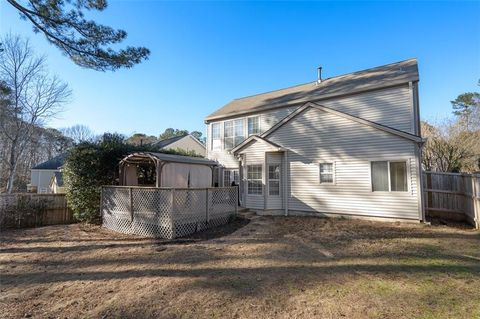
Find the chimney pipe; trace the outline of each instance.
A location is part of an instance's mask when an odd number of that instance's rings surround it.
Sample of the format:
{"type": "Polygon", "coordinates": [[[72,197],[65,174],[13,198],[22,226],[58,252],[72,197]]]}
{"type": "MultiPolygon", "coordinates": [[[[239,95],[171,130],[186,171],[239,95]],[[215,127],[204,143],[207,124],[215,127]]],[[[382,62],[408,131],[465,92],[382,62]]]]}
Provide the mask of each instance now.
{"type": "Polygon", "coordinates": [[[322,81],[322,73],[321,75],[322,68],[320,65],[317,69],[318,74],[317,77],[317,83],[321,83],[322,81]]]}

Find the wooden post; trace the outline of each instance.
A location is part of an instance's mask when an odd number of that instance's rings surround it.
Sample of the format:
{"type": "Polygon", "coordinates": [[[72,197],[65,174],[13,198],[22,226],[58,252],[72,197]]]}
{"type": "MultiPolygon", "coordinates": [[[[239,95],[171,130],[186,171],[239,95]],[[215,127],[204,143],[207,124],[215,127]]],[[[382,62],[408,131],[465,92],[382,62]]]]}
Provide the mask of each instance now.
{"type": "Polygon", "coordinates": [[[475,227],[476,229],[480,229],[480,203],[479,198],[480,200],[479,193],[479,189],[477,189],[477,181],[478,177],[477,176],[472,174],[471,178],[472,184],[472,188],[473,212],[475,227]]]}
{"type": "Polygon", "coordinates": [[[210,207],[209,202],[209,190],[210,189],[206,188],[206,223],[208,226],[209,222],[209,211],[210,207]]]}
{"type": "Polygon", "coordinates": [[[433,194],[430,190],[432,189],[432,177],[430,172],[425,172],[427,185],[427,204],[425,210],[426,210],[426,214],[428,214],[429,209],[433,207],[433,194]]]}

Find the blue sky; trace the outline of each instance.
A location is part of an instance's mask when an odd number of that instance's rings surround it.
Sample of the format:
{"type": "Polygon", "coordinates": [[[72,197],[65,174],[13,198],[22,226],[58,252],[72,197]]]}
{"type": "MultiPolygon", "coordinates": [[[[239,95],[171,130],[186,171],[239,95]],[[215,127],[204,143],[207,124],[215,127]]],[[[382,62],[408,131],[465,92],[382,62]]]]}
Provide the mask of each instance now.
{"type": "Polygon", "coordinates": [[[106,11],[94,15],[97,22],[124,29],[130,34],[125,44],[147,46],[151,51],[151,59],[131,69],[104,73],[80,68],[72,63],[55,48],[47,43],[42,35],[33,33],[28,22],[19,19],[18,13],[4,1],[0,1],[0,33],[13,32],[28,36],[38,52],[47,55],[50,69],[71,85],[74,98],[60,118],[50,120],[49,125],[57,128],[84,123],[98,133],[107,131],[128,134],[139,132],[157,135],[168,127],[204,131],[203,118],[232,99],[316,80],[316,66],[322,65],[324,76],[329,77],[415,57],[419,60],[421,117],[425,119],[439,119],[451,115],[450,101],[462,92],[480,89],[477,85],[480,75],[480,2],[208,2],[120,1],[110,1],[106,11]]]}

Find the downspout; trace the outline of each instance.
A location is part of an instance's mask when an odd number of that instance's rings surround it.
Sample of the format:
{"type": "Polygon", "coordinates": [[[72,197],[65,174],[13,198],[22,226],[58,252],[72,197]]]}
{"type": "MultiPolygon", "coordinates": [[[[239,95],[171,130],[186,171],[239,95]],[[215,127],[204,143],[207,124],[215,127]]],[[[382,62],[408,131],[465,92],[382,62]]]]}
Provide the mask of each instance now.
{"type": "Polygon", "coordinates": [[[289,181],[288,174],[288,150],[285,150],[284,153],[284,199],[284,206],[285,216],[288,216],[288,207],[289,203],[288,198],[289,195],[288,190],[289,181]]]}
{"type": "Polygon", "coordinates": [[[417,143],[416,147],[417,159],[417,168],[418,180],[419,180],[417,190],[419,192],[418,196],[421,221],[425,223],[426,222],[425,205],[425,194],[423,188],[424,184],[423,180],[422,163],[421,158],[422,160],[422,151],[423,143],[417,143]]]}

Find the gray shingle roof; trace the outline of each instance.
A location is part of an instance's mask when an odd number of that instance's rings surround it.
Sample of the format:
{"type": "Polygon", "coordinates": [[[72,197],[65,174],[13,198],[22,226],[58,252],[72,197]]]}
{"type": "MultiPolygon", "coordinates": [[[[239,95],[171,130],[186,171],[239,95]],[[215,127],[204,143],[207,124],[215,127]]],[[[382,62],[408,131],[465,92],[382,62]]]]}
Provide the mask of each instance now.
{"type": "Polygon", "coordinates": [[[62,166],[64,165],[66,154],[61,154],[49,160],[39,164],[33,167],[32,169],[38,169],[53,170],[58,169],[62,166]]]}
{"type": "Polygon", "coordinates": [[[392,86],[419,80],[417,60],[414,59],[407,60],[339,76],[326,79],[319,83],[315,81],[283,89],[237,99],[232,101],[205,118],[206,122],[226,117],[249,113],[262,111],[279,107],[296,105],[310,101],[316,101],[343,95],[355,93],[379,88],[392,86]]]}
{"type": "Polygon", "coordinates": [[[160,147],[158,148],[163,148],[183,138],[187,136],[188,135],[184,135],[180,136],[177,136],[165,139],[158,142],[153,145],[160,147]]]}

